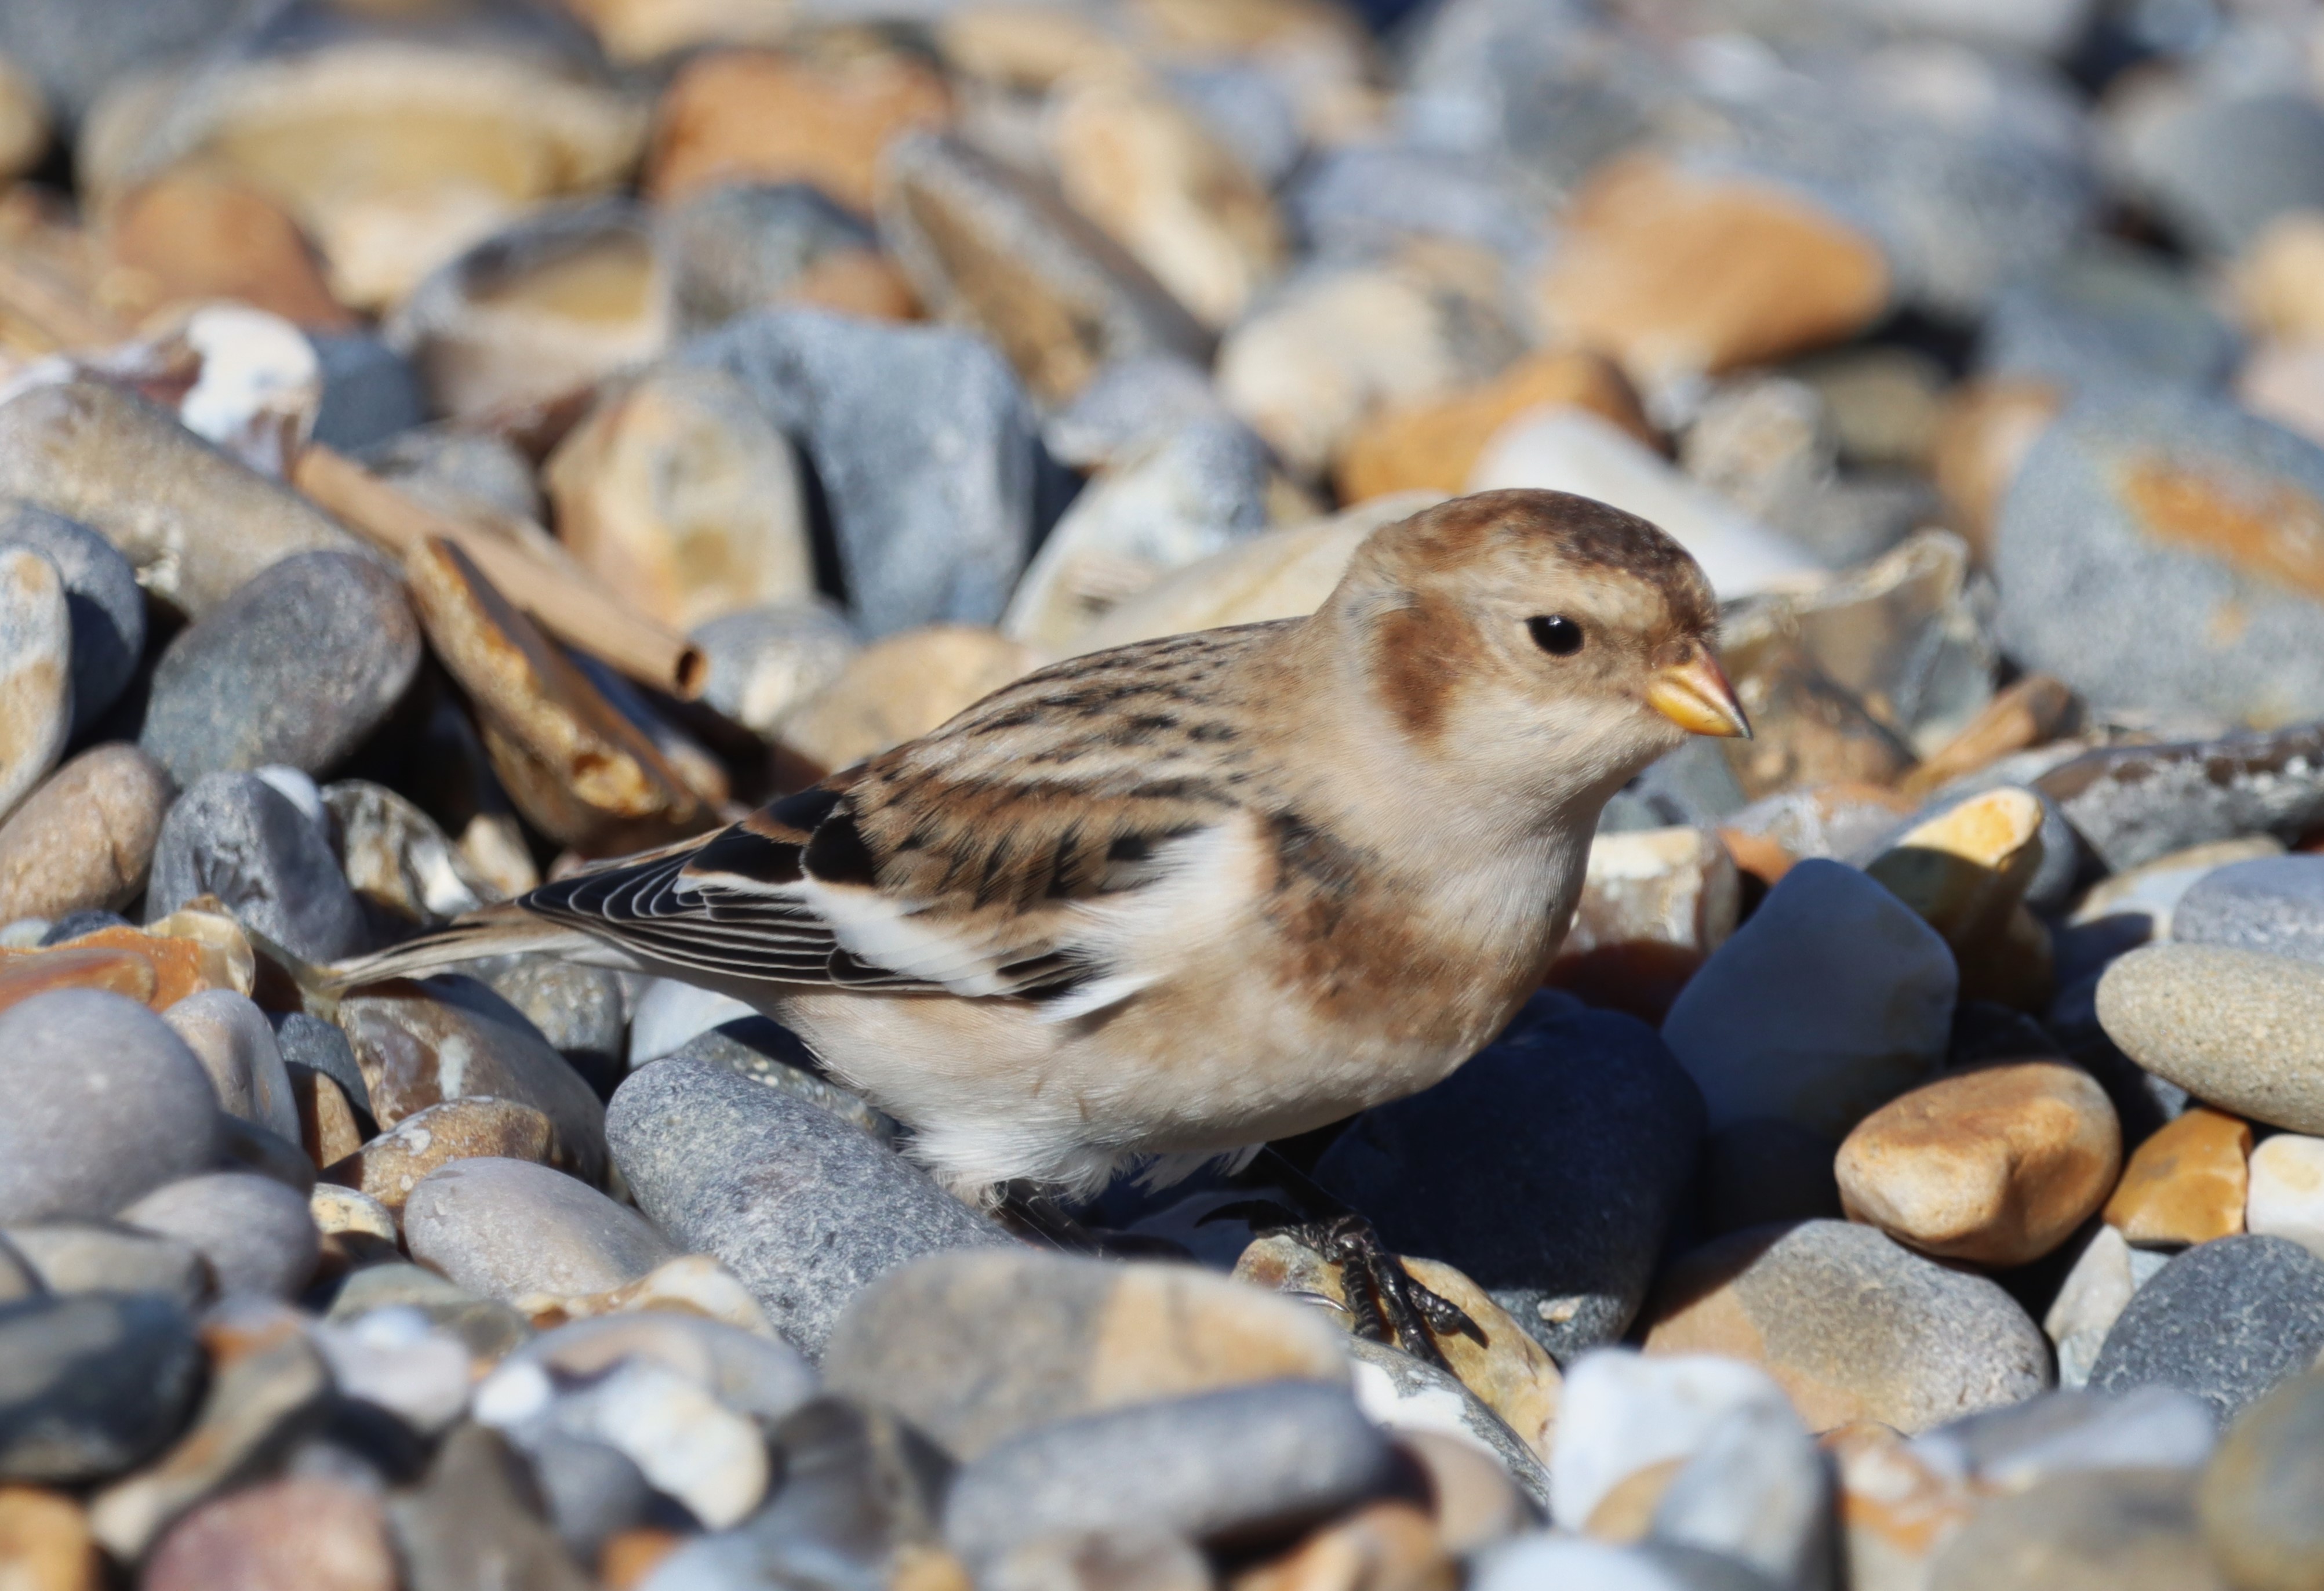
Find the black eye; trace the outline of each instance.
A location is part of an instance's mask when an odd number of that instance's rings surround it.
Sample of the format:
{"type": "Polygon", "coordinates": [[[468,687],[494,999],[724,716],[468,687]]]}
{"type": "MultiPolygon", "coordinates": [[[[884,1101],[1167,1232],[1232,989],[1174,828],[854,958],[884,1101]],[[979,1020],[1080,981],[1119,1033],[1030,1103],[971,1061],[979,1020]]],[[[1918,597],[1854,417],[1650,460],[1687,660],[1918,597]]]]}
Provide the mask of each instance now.
{"type": "Polygon", "coordinates": [[[1536,615],[1527,620],[1527,628],[1532,640],[1542,651],[1554,656],[1569,656],[1578,652],[1584,643],[1584,634],[1579,623],[1563,615],[1536,615]]]}

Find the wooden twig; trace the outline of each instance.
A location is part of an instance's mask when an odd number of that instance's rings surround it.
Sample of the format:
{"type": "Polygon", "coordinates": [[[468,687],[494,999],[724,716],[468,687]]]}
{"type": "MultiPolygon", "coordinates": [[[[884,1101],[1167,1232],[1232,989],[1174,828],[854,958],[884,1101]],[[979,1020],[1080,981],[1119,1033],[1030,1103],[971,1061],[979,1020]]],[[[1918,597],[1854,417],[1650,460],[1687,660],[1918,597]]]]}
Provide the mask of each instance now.
{"type": "Polygon", "coordinates": [[[346,523],[402,560],[433,536],[458,546],[494,586],[553,636],[593,654],[633,680],[684,700],[697,698],[707,678],[705,660],[692,644],[632,609],[576,570],[519,543],[438,513],[326,445],[309,444],[292,468],[290,484],[346,523]]]}

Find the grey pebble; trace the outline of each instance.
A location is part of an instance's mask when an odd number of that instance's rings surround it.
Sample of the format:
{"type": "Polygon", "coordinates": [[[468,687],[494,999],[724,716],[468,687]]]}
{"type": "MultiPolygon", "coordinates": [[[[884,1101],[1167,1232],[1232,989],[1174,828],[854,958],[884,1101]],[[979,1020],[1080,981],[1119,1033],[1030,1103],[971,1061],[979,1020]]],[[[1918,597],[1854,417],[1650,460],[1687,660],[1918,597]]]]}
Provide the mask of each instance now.
{"type": "Polygon", "coordinates": [[[2089,1384],[2093,1391],[2116,1392],[2154,1383],[2180,1388],[2209,1401],[2223,1424],[2277,1385],[2307,1369],[2324,1350],[2324,1261],[2296,1244],[2273,1235],[2236,1235],[2196,1245],[2168,1263],[2135,1293],[2117,1318],[2092,1369],[2089,1384]]]}
{"type": "Polygon", "coordinates": [[[2141,948],[2112,962],[2098,983],[2095,1012],[2107,1037],[2139,1067],[2214,1105],[2263,1123],[2310,1133],[2324,1133],[2324,967],[2282,956],[2218,945],[2172,943],[2141,948]]]}
{"type": "Polygon", "coordinates": [[[364,948],[364,916],[322,833],[283,793],[253,772],[217,772],[204,776],[173,804],[162,823],[146,894],[149,922],[174,911],[198,894],[212,893],[252,927],[306,960],[321,962],[346,957],[364,948]]]}
{"type": "Polygon", "coordinates": [[[247,1172],[227,1171],[192,1177],[163,1185],[121,1209],[117,1216],[124,1225],[178,1239],[203,1253],[223,1293],[248,1292],[287,1299],[305,1285],[318,1263],[320,1240],[306,1199],[274,1179],[247,1172]]]}
{"type": "Polygon", "coordinates": [[[214,1291],[208,1263],[197,1249],[177,1237],[136,1229],[116,1222],[66,1221],[0,1228],[0,1240],[32,1270],[41,1287],[55,1294],[106,1293],[152,1293],[167,1297],[190,1311],[214,1291]]]}
{"type": "Polygon", "coordinates": [[[143,655],[146,634],[145,597],[129,561],[106,538],[81,523],[27,502],[0,502],[0,545],[23,545],[46,556],[63,578],[71,634],[71,671],[74,734],[80,735],[123,693],[143,655]]]}
{"type": "Polygon", "coordinates": [[[638,1215],[576,1179],[545,1166],[492,1156],[457,1159],[424,1178],[409,1195],[402,1214],[402,1231],[411,1257],[476,1293],[512,1300],[531,1293],[574,1295],[604,1291],[635,1280],[680,1253],[638,1215]]]}
{"type": "Polygon", "coordinates": [[[155,1294],[42,1297],[0,1307],[0,1479],[45,1484],[69,1484],[102,1478],[147,1458],[178,1432],[200,1390],[205,1358],[187,1317],[176,1302],[155,1294]]]}
{"type": "Polygon", "coordinates": [[[2179,942],[2221,945],[2324,964],[2324,856],[2301,855],[2256,858],[2214,868],[2190,885],[2172,914],[2171,938],[2179,942]]]}

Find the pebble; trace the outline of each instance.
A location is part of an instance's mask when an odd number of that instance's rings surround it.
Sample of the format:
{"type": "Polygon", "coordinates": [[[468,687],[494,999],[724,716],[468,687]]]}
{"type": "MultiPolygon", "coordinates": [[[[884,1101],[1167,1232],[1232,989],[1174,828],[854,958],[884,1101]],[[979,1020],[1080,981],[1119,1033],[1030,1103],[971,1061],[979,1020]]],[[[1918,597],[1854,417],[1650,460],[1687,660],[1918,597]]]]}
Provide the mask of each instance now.
{"type": "Polygon", "coordinates": [[[2119,1229],[2101,1223],[2093,1232],[2066,1276],[2043,1318],[2043,1328],[2055,1346],[2060,1386],[2066,1388],[2084,1387],[2109,1331],[2136,1290],[2172,1258],[2170,1252],[2131,1248],[2119,1229]]]}
{"type": "Polygon", "coordinates": [[[319,827],[268,781],[250,772],[213,772],[199,778],[170,809],[161,824],[145,900],[149,924],[202,895],[215,895],[227,909],[246,918],[252,929],[309,961],[327,961],[355,953],[365,947],[363,917],[319,827]]]}
{"type": "Polygon", "coordinates": [[[2246,1229],[2254,1234],[2283,1237],[2299,1244],[2324,1259],[2324,1139],[2288,1133],[2272,1135],[2259,1143],[2249,1157],[2246,1229]]]}
{"type": "Polygon", "coordinates": [[[65,748],[72,724],[70,631],[65,586],[55,566],[43,555],[25,546],[0,544],[0,816],[14,809],[56,763],[65,748]]]}
{"type": "Polygon", "coordinates": [[[176,1303],[155,1294],[95,1294],[77,1297],[44,1297],[0,1306],[0,1482],[72,1485],[104,1478],[143,1461],[176,1436],[200,1392],[204,1358],[187,1318],[176,1303]]]}
{"type": "Polygon", "coordinates": [[[554,1162],[568,1167],[588,1183],[602,1180],[604,1165],[604,1107],[585,1080],[513,1007],[471,977],[443,976],[411,984],[378,986],[342,1000],[338,1018],[363,1070],[372,1113],[383,1126],[394,1126],[417,1111],[465,1097],[484,1096],[532,1107],[547,1117],[554,1131],[549,1148],[554,1162]]]}
{"type": "Polygon", "coordinates": [[[874,643],[852,658],[832,683],[789,714],[779,726],[779,741],[818,778],[935,729],[969,706],[1038,666],[1039,655],[1024,643],[982,626],[945,624],[905,630],[874,643]]]}
{"type": "Polygon", "coordinates": [[[656,246],[671,280],[671,291],[681,335],[699,334],[755,310],[793,301],[889,319],[908,319],[918,306],[894,263],[879,252],[877,236],[862,219],[809,183],[724,180],[659,208],[656,219],[656,246]]]}
{"type": "Polygon", "coordinates": [[[687,1041],[672,1055],[723,1066],[763,1085],[786,1091],[841,1118],[885,1142],[894,1142],[899,1133],[897,1124],[858,1095],[823,1078],[811,1052],[798,1036],[768,1019],[753,1015],[726,1022],[687,1041]]]}
{"type": "Polygon", "coordinates": [[[340,781],[318,792],[334,852],[350,887],[367,909],[400,928],[433,926],[496,898],[500,891],[474,868],[429,817],[408,799],[366,780],[340,781]]]}
{"type": "Polygon", "coordinates": [[[302,1011],[267,1013],[286,1067],[304,1067],[332,1080],[346,1096],[352,1107],[366,1115],[374,1115],[364,1078],[345,1031],[336,1024],[302,1011]]]}
{"type": "Polygon", "coordinates": [[[2231,862],[2207,871],[2191,883],[2172,912],[2170,938],[2179,942],[2218,945],[2324,963],[2324,856],[2277,856],[2231,862]]]}
{"type": "Polygon", "coordinates": [[[311,1276],[318,1260],[319,1236],[309,1210],[307,1197],[267,1177],[234,1171],[206,1174],[167,1183],[124,1207],[117,1217],[126,1225],[176,1239],[197,1250],[208,1261],[221,1293],[250,1292],[279,1298],[293,1296],[311,1276]]]}
{"type": "Polygon", "coordinates": [[[1646,1355],[1626,1347],[1608,1347],[1586,1353],[1572,1364],[1561,1403],[1551,1466],[1551,1511],[1556,1522],[1601,1533],[1597,1519],[1602,1507],[1637,1479],[1651,1475],[1665,1481],[1699,1450],[1729,1416],[1754,1407],[1790,1417],[1791,1406],[1783,1389],[1758,1368],[1730,1357],[1690,1355],[1646,1355]]]}
{"type": "Polygon", "coordinates": [[[626,1022],[622,976],[609,969],[584,967],[543,957],[521,957],[504,968],[474,967],[491,990],[520,1013],[603,1096],[609,1096],[622,1072],[626,1022]]]}
{"type": "Polygon", "coordinates": [[[1829,1580],[1837,1531],[1825,1458],[1788,1406],[1756,1403],[1729,1411],[1706,1432],[1700,1446],[1672,1477],[1654,1509],[1649,1531],[1652,1540],[1720,1555],[1759,1569],[1776,1585],[1811,1585],[1829,1580]]]}
{"type": "Polygon", "coordinates": [[[2282,213],[2324,207],[2324,166],[2314,152],[2324,133],[2324,115],[2304,93],[2190,95],[2173,107],[2131,122],[2121,129],[2122,153],[2142,193],[2186,241],[2209,251],[2233,254],[2282,213]]]}
{"type": "Polygon", "coordinates": [[[223,300],[243,304],[304,328],[346,333],[354,319],[332,297],[312,250],[292,217],[257,188],[195,171],[178,170],[143,183],[124,198],[106,242],[110,264],[145,291],[141,296],[161,305],[205,304],[223,300]]]}
{"type": "Polygon", "coordinates": [[[548,1330],[573,1321],[632,1312],[685,1312],[776,1341],[778,1335],[761,1307],[734,1275],[707,1255],[685,1255],[662,1263],[633,1281],[598,1292],[584,1294],[526,1293],[512,1300],[539,1330],[548,1330]]]}
{"type": "Polygon", "coordinates": [[[1795,865],[1680,994],[1663,1026],[1663,1038],[1702,1087],[1712,1130],[1751,1116],[1775,1116],[1837,1138],[1881,1105],[1929,1077],[1945,1050],[1959,976],[1943,939],[1889,892],[1851,867],[1812,858],[1795,865]]]}
{"type": "Polygon", "coordinates": [[[681,632],[742,607],[811,599],[816,578],[799,467],[790,446],[733,377],[719,370],[681,367],[651,370],[606,393],[559,445],[542,468],[561,541],[611,589],[621,591],[637,610],[681,632]]]}
{"type": "Polygon", "coordinates": [[[1740,874],[1730,854],[1714,832],[1689,825],[1614,833],[1601,830],[1591,845],[1582,898],[1545,981],[1594,1004],[1617,1009],[1657,1024],[1703,961],[1731,936],[1740,913],[1740,874]]]}
{"type": "Polygon", "coordinates": [[[425,1177],[406,1197],[401,1219],[411,1256],[473,1291],[510,1300],[531,1293],[578,1294],[605,1291],[639,1279],[678,1253],[640,1216],[573,1178],[529,1161],[473,1156],[456,1160],[425,1177]]]}
{"type": "Polygon", "coordinates": [[[228,1584],[252,1591],[396,1591],[398,1574],[380,1500],[354,1485],[325,1477],[293,1475],[263,1483],[199,1506],[174,1524],[153,1548],[139,1583],[152,1591],[193,1591],[228,1584]]]}
{"type": "Polygon", "coordinates": [[[1366,1417],[1395,1435],[1401,1447],[1431,1440],[1456,1447],[1465,1457],[1489,1468],[1501,1487],[1527,1500],[1516,1505],[1521,1513],[1546,1512],[1550,1496],[1550,1472],[1539,1451],[1542,1433],[1522,1437],[1461,1379],[1397,1347],[1351,1336],[1343,1346],[1352,1366],[1356,1398],[1366,1417]]]}
{"type": "Polygon", "coordinates": [[[41,554],[56,569],[63,583],[70,636],[72,734],[85,735],[126,688],[143,652],[146,632],[145,601],[129,561],[100,534],[87,526],[30,503],[0,504],[0,545],[23,546],[41,554]]]}
{"type": "Polygon", "coordinates": [[[162,1012],[163,1020],[201,1061],[226,1112],[296,1143],[300,1138],[301,1125],[290,1079],[272,1030],[262,1011],[246,997],[228,989],[208,989],[180,1000],[162,1012]]]}
{"type": "Polygon", "coordinates": [[[10,1105],[0,1115],[0,1223],[13,1224],[60,1217],[103,1217],[164,1182],[208,1170],[218,1150],[217,1096],[201,1063],[161,1021],[128,998],[93,991],[66,990],[35,995],[0,1013],[0,1094],[10,1105]]]}
{"type": "Polygon", "coordinates": [[[2196,1527],[2192,1477],[2175,1469],[2130,1468],[2060,1475],[2018,1495],[1987,1503],[1933,1559],[1929,1568],[1929,1591],[2226,1591],[2226,1583],[2214,1568],[2196,1527]]]}
{"type": "Polygon", "coordinates": [[[1981,375],[2017,381],[2045,381],[2065,390],[2132,384],[2161,377],[2193,389],[2217,388],[2238,351],[2236,333],[2178,271],[2152,253],[2125,246],[2085,244],[2002,292],[1979,336],[1976,365],[1981,375]]]}
{"type": "Polygon", "coordinates": [[[1369,1217],[1392,1250],[1441,1259],[1476,1281],[1541,1345],[1561,1358],[1620,1337],[1646,1296],[1653,1262],[1681,1205],[1702,1131],[1701,1097],[1670,1052],[1635,1018],[1581,1009],[1565,995],[1538,995],[1498,1041],[1434,1088],[1363,1114],[1315,1164],[1316,1181],[1369,1217]],[[1591,1211],[1590,1218],[1511,1222],[1508,1210],[1591,1211]]]}
{"type": "Polygon", "coordinates": [[[1222,1549],[1286,1538],[1388,1488],[1395,1470],[1392,1450],[1344,1390],[1292,1382],[1222,1391],[1050,1421],[988,1448],[962,1468],[944,1503],[945,1541],[972,1565],[991,1561],[1017,1543],[1045,1534],[1147,1526],[1222,1549]]]}
{"type": "Polygon", "coordinates": [[[327,1326],[362,1326],[373,1315],[389,1311],[407,1311],[455,1337],[472,1358],[488,1364],[497,1362],[533,1335],[524,1317],[504,1303],[477,1296],[419,1266],[386,1260],[353,1271],[343,1282],[324,1318],[327,1326]]]}
{"type": "Polygon", "coordinates": [[[420,630],[392,572],[372,558],[329,552],[298,554],[271,566],[169,643],[155,668],[139,744],[184,787],[208,774],[284,764],[315,775],[337,764],[372,733],[394,707],[416,674],[421,652],[420,630]]]}
{"type": "Polygon", "coordinates": [[[72,757],[32,791],[0,827],[0,918],[44,917],[57,921],[79,911],[116,911],[132,902],[144,883],[172,791],[166,772],[134,745],[116,742],[91,747],[72,757]]]}
{"type": "Polygon", "coordinates": [[[409,1585],[418,1591],[479,1591],[488,1585],[523,1586],[530,1591],[586,1591],[593,1581],[569,1557],[545,1517],[539,1490],[519,1456],[503,1438],[479,1424],[456,1428],[438,1451],[421,1484],[390,1502],[389,1513],[398,1557],[409,1585]]]}
{"type": "Polygon", "coordinates": [[[2283,1238],[2242,1235],[2193,1246],[2164,1267],[2133,1297],[2115,1324],[2090,1374],[2091,1389],[2116,1392],[2150,1383],[2179,1387],[2209,1401],[2224,1423],[2281,1383],[2306,1369],[2324,1348],[2324,1261],[2283,1238]]]}
{"type": "Polygon", "coordinates": [[[1665,1272],[1646,1311],[1648,1354],[1719,1353],[1759,1364],[1784,1387],[1811,1429],[1821,1431],[1859,1418],[1877,1420],[1910,1433],[1977,1410],[2019,1401],[2047,1388],[2053,1379],[2048,1342],[2015,1300],[1995,1282],[1917,1256],[1872,1228],[1848,1223],[1813,1221],[1737,1233],[1686,1255],[1665,1272]]]}
{"type": "Polygon", "coordinates": [[[2153,1467],[2193,1471],[2202,1468],[2219,1440],[2214,1411],[2200,1399],[2173,1387],[2148,1385],[2115,1397],[2090,1392],[2062,1392],[1969,1417],[1914,1438],[1912,1450],[1926,1463],[1988,1494],[2021,1493],[2056,1475],[2079,1471],[2153,1467]]]}
{"type": "Polygon", "coordinates": [[[1844,1214],[1835,1169],[1837,1144],[1829,1137],[1776,1117],[1747,1117],[1707,1134],[1696,1178],[1696,1216],[1705,1238],[1772,1223],[1842,1217],[1844,1214]]]}
{"type": "Polygon", "coordinates": [[[2305,725],[2264,735],[2097,749],[2061,763],[2036,780],[2037,788],[2059,804],[2070,824],[2110,870],[2120,873],[2197,845],[2262,834],[2295,839],[2324,816],[2324,735],[2305,725]]]}
{"type": "Polygon", "coordinates": [[[189,1311],[203,1303],[214,1290],[212,1277],[202,1253],[179,1238],[134,1230],[114,1222],[52,1221],[0,1229],[0,1243],[25,1269],[32,1290],[64,1295],[89,1293],[152,1293],[167,1297],[189,1311]]]}
{"type": "Polygon", "coordinates": [[[2227,1432],[2198,1489],[2197,1508],[2205,1541],[2231,1585],[2254,1591],[2295,1591],[2314,1584],[2324,1556],[2324,1375],[2313,1371],[2285,1383],[2246,1411],[2227,1432]]]}
{"type": "Polygon", "coordinates": [[[1014,1247],[980,1248],[918,1259],[865,1287],[831,1327],[824,1361],[825,1382],[835,1392],[880,1401],[960,1457],[973,1457],[1016,1433],[1061,1419],[1095,1414],[1130,1404],[1291,1378],[1344,1386],[1348,1374],[1338,1332],[1306,1309],[1259,1289],[1185,1267],[1144,1263],[1109,1265],[1014,1247]],[[991,1365],[1010,1366],[1003,1375],[980,1372],[991,1365]]]}
{"type": "Polygon", "coordinates": [[[771,737],[792,711],[834,684],[862,649],[851,624],[831,605],[819,601],[742,609],[714,618],[691,632],[688,637],[705,657],[707,676],[702,697],[711,707],[763,737],[771,737]]]}
{"type": "Polygon", "coordinates": [[[2045,809],[2036,793],[2006,785],[1963,800],[1906,829],[1865,867],[1868,874],[1893,891],[1944,937],[1960,970],[1960,998],[1990,1000],[2022,1009],[2040,1009],[2049,999],[2052,956],[2049,933],[2024,909],[2024,897],[2043,862],[2045,809]]]}
{"type": "Polygon", "coordinates": [[[688,346],[682,364],[724,370],[745,387],[766,418],[800,445],[824,493],[852,612],[872,639],[932,621],[990,624],[999,618],[1029,550],[1033,529],[1036,437],[1025,393],[1007,365],[984,342],[960,331],[854,321],[812,310],[755,313],[688,346]]]}
{"type": "Polygon", "coordinates": [[[630,1027],[627,1063],[630,1071],[678,1051],[694,1040],[726,1023],[750,1018],[757,1013],[736,997],[669,978],[657,978],[646,984],[634,998],[630,1027]]]}
{"type": "Polygon", "coordinates": [[[814,1106],[706,1062],[669,1059],[633,1074],[617,1093],[605,1120],[613,1161],[647,1219],[686,1251],[713,1253],[742,1280],[784,1336],[818,1357],[831,1339],[839,1313],[863,1285],[913,1257],[951,1248],[1002,1245],[1009,1238],[872,1138],[814,1106]]]}
{"type": "Polygon", "coordinates": [[[2242,1232],[2248,1195],[2252,1128],[2242,1119],[2197,1105],[2156,1131],[2135,1150],[2104,1209],[2105,1219],[2132,1243],[2155,1246],[2200,1244],[2242,1232]]]}
{"type": "Polygon", "coordinates": [[[27,1591],[96,1591],[101,1584],[97,1549],[89,1535],[83,1510],[64,1494],[34,1487],[0,1485],[0,1556],[23,1581],[27,1591]]]}
{"type": "Polygon", "coordinates": [[[2258,1122],[2306,1133],[2324,1133],[2324,1058],[2316,1049],[2319,1011],[2324,1013],[2324,972],[2301,961],[2255,951],[2216,946],[2172,943],[2137,949],[2114,962],[2098,985],[2097,1013],[2107,1036],[2140,1066],[2220,1107],[2258,1122]]]}
{"type": "Polygon", "coordinates": [[[1933,1255],[1998,1267],[2024,1264],[2057,1248],[2106,1200],[2122,1165],[2121,1134],[2115,1111],[2099,1084],[2081,1068],[2061,1061],[2029,1060],[1987,1065],[1946,1076],[1898,1097],[1858,1124],[1838,1151],[1837,1174],[1843,1207],[1852,1219],[1868,1221],[1902,1243],[1933,1255]]]}
{"type": "Polygon", "coordinates": [[[481,1096],[463,1096],[412,1111],[346,1157],[323,1168],[325,1179],[356,1190],[400,1216],[420,1183],[438,1170],[463,1160],[477,1158],[505,1159],[546,1165],[560,1147],[555,1125],[540,1109],[512,1100],[481,1096]]]}
{"type": "Polygon", "coordinates": [[[1766,1591],[1768,1580],[1748,1567],[1719,1555],[1659,1544],[1620,1547],[1578,1537],[1544,1532],[1523,1536],[1484,1555],[1472,1584],[1478,1591],[1526,1591],[1531,1586],[1555,1586],[1579,1591],[1766,1591]]]}

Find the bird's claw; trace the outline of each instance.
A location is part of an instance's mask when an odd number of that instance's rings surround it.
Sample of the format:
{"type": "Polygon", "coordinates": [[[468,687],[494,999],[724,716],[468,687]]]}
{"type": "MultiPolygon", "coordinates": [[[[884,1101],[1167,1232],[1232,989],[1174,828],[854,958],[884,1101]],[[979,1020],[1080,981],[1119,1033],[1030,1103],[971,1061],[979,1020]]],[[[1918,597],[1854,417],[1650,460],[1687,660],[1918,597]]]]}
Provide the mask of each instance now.
{"type": "Polygon", "coordinates": [[[1458,1333],[1484,1346],[1486,1336],[1468,1312],[1420,1282],[1363,1217],[1350,1212],[1318,1220],[1303,1220],[1273,1200],[1238,1201],[1204,1214],[1202,1222],[1235,1217],[1249,1221],[1258,1235],[1288,1235],[1341,1268],[1343,1289],[1356,1334],[1372,1341],[1402,1347],[1439,1369],[1451,1369],[1435,1338],[1458,1333]]]}

